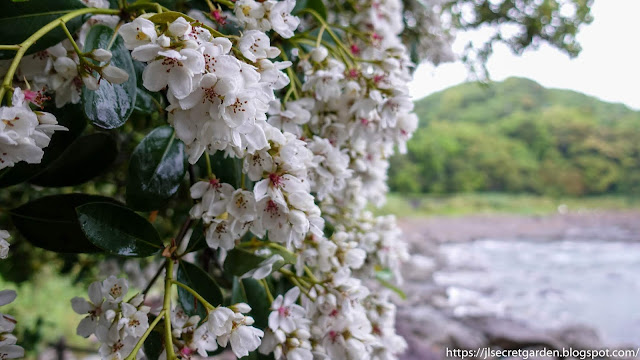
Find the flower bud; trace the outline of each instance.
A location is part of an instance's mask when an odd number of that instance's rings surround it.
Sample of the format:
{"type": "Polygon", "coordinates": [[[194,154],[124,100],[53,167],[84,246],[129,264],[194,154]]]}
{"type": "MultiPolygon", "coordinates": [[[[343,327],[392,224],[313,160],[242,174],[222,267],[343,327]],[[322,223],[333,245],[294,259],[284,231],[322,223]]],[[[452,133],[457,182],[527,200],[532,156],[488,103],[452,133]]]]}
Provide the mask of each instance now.
{"type": "Polygon", "coordinates": [[[90,74],[85,74],[83,75],[82,76],[82,80],[87,89],[94,91],[98,90],[99,87],[98,80],[90,74]]]}
{"type": "Polygon", "coordinates": [[[108,81],[113,84],[121,84],[127,81],[130,75],[125,71],[112,65],[109,65],[102,69],[101,73],[102,77],[108,81]]]}
{"type": "Polygon", "coordinates": [[[46,112],[39,111],[35,111],[35,113],[37,117],[40,124],[46,124],[53,125],[57,124],[57,120],[55,116],[53,114],[46,112]]]}
{"type": "Polygon", "coordinates": [[[99,48],[100,49],[94,49],[89,55],[89,57],[97,61],[102,62],[108,62],[110,61],[112,57],[112,53],[108,50],[99,48]]]}
{"type": "Polygon", "coordinates": [[[314,62],[319,63],[323,61],[328,55],[328,50],[324,47],[320,47],[313,49],[311,52],[311,57],[314,62]]]}
{"type": "Polygon", "coordinates": [[[171,35],[181,37],[179,36],[184,36],[190,29],[190,25],[182,16],[171,23],[168,27],[168,31],[171,35]]]}

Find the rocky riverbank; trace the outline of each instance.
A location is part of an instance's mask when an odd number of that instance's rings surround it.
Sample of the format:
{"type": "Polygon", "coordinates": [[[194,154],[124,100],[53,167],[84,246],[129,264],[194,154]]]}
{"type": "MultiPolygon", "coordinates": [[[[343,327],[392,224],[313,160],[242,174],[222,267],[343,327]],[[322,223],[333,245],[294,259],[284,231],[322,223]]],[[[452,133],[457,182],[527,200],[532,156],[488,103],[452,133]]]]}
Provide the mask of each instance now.
{"type": "MultiPolygon", "coordinates": [[[[597,330],[588,326],[569,323],[552,329],[537,326],[533,321],[523,321],[507,316],[467,313],[459,314],[451,303],[449,286],[433,280],[435,274],[451,267],[441,250],[442,245],[489,238],[503,240],[524,239],[535,241],[593,241],[640,242],[640,212],[636,211],[598,212],[559,214],[540,217],[533,217],[506,215],[479,215],[453,218],[435,217],[424,219],[401,219],[399,222],[410,242],[412,258],[405,268],[406,277],[404,287],[409,298],[398,307],[398,331],[407,338],[410,348],[402,359],[408,360],[427,359],[443,359],[447,348],[477,349],[488,346],[505,349],[533,349],[537,348],[558,349],[566,348],[581,349],[595,349],[616,345],[602,341],[597,330]]],[[[474,271],[474,264],[468,263],[469,269],[474,271]]]]}

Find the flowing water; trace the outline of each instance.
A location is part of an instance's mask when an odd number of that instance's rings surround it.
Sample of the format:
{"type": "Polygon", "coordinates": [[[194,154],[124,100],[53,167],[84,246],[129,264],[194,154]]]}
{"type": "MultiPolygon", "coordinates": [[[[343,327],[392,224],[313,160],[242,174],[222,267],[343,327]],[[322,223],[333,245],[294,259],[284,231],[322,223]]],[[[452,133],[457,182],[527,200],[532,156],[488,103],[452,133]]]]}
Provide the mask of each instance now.
{"type": "Polygon", "coordinates": [[[457,314],[488,314],[503,315],[524,320],[538,327],[555,328],[573,324],[584,324],[595,328],[606,343],[613,345],[624,344],[640,346],[640,244],[636,243],[596,241],[553,241],[495,240],[488,239],[471,242],[442,245],[442,250],[448,261],[449,265],[435,275],[436,282],[449,286],[449,300],[457,314]]]}

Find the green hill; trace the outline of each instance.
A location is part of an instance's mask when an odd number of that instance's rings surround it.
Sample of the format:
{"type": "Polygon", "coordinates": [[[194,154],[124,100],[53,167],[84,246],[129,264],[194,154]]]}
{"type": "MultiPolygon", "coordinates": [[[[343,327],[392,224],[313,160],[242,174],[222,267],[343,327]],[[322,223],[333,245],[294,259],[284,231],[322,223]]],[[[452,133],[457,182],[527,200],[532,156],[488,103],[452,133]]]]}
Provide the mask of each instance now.
{"type": "Polygon", "coordinates": [[[525,192],[555,195],[575,195],[617,193],[640,193],[640,113],[620,104],[608,103],[586,95],[572,91],[545,88],[530,79],[510,78],[504,81],[486,85],[475,83],[462,84],[431,95],[416,102],[415,110],[420,119],[420,127],[409,144],[408,155],[391,158],[390,185],[393,191],[415,193],[443,193],[481,191],[525,192]]]}

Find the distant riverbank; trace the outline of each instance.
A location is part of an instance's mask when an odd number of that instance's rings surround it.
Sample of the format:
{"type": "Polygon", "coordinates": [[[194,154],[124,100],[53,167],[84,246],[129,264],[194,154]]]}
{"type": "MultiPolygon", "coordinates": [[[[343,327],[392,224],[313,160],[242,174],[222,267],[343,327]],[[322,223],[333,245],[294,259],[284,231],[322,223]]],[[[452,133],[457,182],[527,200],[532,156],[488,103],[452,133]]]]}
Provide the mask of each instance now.
{"type": "Polygon", "coordinates": [[[583,197],[555,197],[527,194],[489,193],[465,193],[441,195],[425,194],[406,195],[395,193],[390,193],[387,202],[381,209],[372,209],[377,214],[394,214],[401,218],[406,217],[417,218],[437,216],[450,216],[504,214],[529,215],[546,215],[558,213],[580,213],[607,210],[640,210],[640,197],[620,195],[589,196],[583,197]]]}
{"type": "Polygon", "coordinates": [[[399,223],[407,235],[420,241],[451,242],[460,242],[486,238],[497,239],[511,239],[516,238],[554,240],[558,239],[587,240],[591,239],[625,241],[640,241],[640,208],[630,210],[595,210],[579,212],[569,212],[565,214],[552,214],[537,216],[505,214],[486,214],[451,217],[443,216],[434,216],[423,218],[400,218],[399,223]]]}

